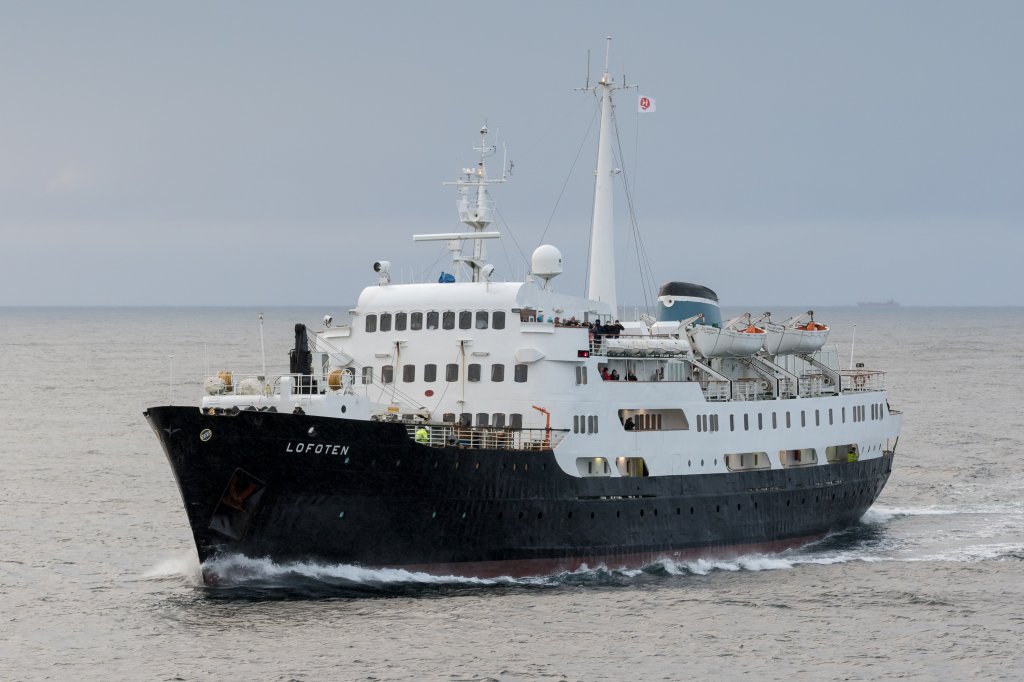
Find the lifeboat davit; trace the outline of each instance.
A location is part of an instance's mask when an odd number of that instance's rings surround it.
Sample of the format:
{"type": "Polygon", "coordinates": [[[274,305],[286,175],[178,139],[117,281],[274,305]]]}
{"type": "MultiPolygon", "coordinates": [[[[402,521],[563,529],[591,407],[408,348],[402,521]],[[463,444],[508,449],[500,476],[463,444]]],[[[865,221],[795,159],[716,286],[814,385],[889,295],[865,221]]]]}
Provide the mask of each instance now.
{"type": "Polygon", "coordinates": [[[766,333],[763,329],[750,325],[742,329],[719,328],[707,325],[695,325],[688,333],[694,349],[701,355],[707,358],[734,357],[748,357],[757,353],[765,342],[766,333]]]}
{"type": "Polygon", "coordinates": [[[771,355],[779,355],[813,353],[821,349],[826,342],[829,332],[829,327],[812,321],[802,325],[792,326],[787,326],[772,324],[765,324],[766,337],[764,339],[764,350],[771,355]]]}

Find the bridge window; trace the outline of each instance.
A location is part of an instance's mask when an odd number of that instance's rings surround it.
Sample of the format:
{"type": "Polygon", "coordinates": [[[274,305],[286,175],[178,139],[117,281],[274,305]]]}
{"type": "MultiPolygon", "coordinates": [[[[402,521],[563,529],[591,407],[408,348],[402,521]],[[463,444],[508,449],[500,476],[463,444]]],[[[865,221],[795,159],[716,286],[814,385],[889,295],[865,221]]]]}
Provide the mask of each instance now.
{"type": "Polygon", "coordinates": [[[407,313],[403,312],[395,313],[395,331],[405,331],[407,326],[407,313]]]}
{"type": "Polygon", "coordinates": [[[409,324],[411,330],[421,330],[423,325],[423,313],[419,312],[414,312],[410,314],[410,326],[409,324]]]}
{"type": "Polygon", "coordinates": [[[791,414],[788,410],[786,413],[786,428],[791,428],[791,414]]]}
{"type": "Polygon", "coordinates": [[[820,414],[820,410],[816,409],[815,412],[815,423],[816,427],[821,425],[820,414]]]}
{"type": "Polygon", "coordinates": [[[828,415],[829,425],[834,425],[833,409],[829,407],[828,411],[828,415]]]}
{"type": "Polygon", "coordinates": [[[383,365],[381,368],[381,381],[385,384],[389,384],[393,382],[394,374],[394,369],[393,365],[383,365]]]}
{"type": "Polygon", "coordinates": [[[493,364],[491,367],[491,382],[503,382],[504,378],[504,364],[493,364]]]}
{"type": "Polygon", "coordinates": [[[472,326],[472,311],[460,311],[459,316],[459,329],[470,329],[472,326]]]}
{"type": "Polygon", "coordinates": [[[446,365],[446,381],[453,382],[458,381],[459,369],[459,365],[455,363],[450,363],[446,365]]]}
{"type": "Polygon", "coordinates": [[[439,323],[439,313],[436,311],[429,311],[426,316],[426,326],[428,330],[434,330],[438,329],[439,323]]]}
{"type": "Polygon", "coordinates": [[[473,363],[468,365],[467,380],[471,382],[479,382],[481,378],[481,364],[473,363]]]}
{"type": "Polygon", "coordinates": [[[518,383],[523,383],[527,382],[528,374],[528,364],[516,364],[514,371],[514,381],[518,383]]]}
{"type": "Polygon", "coordinates": [[[437,364],[426,364],[424,367],[423,380],[428,383],[432,383],[436,381],[437,371],[437,364]]]}
{"type": "Polygon", "coordinates": [[[365,319],[365,331],[369,333],[375,332],[377,328],[377,318],[376,314],[368,314],[365,319]]]}
{"type": "Polygon", "coordinates": [[[488,311],[476,311],[476,320],[475,325],[477,329],[487,329],[488,327],[489,315],[488,311]]]}
{"type": "Polygon", "coordinates": [[[495,311],[492,316],[492,328],[498,330],[505,329],[505,311],[495,311]]]}
{"type": "Polygon", "coordinates": [[[800,410],[801,427],[806,427],[806,412],[805,410],[800,410]]]}
{"type": "Polygon", "coordinates": [[[389,313],[382,313],[379,320],[380,332],[387,332],[391,330],[392,322],[392,315],[389,313]]]}
{"type": "Polygon", "coordinates": [[[455,328],[455,311],[445,311],[442,316],[442,327],[446,330],[450,330],[455,328]]]}
{"type": "Polygon", "coordinates": [[[411,383],[415,381],[415,365],[409,364],[404,366],[403,367],[403,382],[407,383],[411,383]]]}

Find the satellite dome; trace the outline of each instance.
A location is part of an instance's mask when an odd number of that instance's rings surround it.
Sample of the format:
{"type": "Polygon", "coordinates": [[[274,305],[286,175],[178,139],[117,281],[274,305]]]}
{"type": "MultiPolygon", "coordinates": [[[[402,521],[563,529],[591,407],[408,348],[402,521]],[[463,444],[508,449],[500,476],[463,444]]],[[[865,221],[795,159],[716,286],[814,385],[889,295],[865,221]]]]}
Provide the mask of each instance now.
{"type": "Polygon", "coordinates": [[[562,273],[563,269],[562,262],[562,256],[559,250],[554,246],[545,244],[538,247],[532,254],[531,268],[534,275],[545,280],[549,280],[562,273]]]}

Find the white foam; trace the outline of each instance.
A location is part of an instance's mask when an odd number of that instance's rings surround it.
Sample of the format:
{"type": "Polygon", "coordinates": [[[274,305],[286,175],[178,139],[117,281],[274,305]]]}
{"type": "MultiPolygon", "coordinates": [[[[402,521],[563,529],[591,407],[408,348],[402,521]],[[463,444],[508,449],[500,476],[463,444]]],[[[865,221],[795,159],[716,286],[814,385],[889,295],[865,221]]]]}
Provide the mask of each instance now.
{"type": "Polygon", "coordinates": [[[143,574],[142,578],[151,579],[184,578],[197,584],[202,583],[201,569],[194,553],[189,552],[163,559],[143,574]]]}
{"type": "Polygon", "coordinates": [[[389,583],[444,584],[456,583],[486,585],[508,582],[510,578],[489,579],[452,576],[439,576],[426,573],[390,568],[373,569],[347,564],[325,564],[313,562],[298,562],[276,563],[267,558],[253,558],[241,555],[231,555],[210,560],[203,564],[203,568],[232,581],[251,579],[273,579],[291,575],[298,575],[315,579],[338,579],[365,584],[389,583]]]}

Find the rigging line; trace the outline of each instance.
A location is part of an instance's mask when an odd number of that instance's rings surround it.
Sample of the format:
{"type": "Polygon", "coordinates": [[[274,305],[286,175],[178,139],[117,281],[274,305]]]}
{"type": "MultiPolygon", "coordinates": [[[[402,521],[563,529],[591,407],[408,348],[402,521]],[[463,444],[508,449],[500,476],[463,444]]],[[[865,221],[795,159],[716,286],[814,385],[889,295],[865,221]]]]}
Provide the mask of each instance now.
{"type": "Polygon", "coordinates": [[[513,234],[511,228],[499,210],[495,205],[494,210],[498,216],[502,224],[505,228],[523,259],[524,263],[530,264],[529,262],[513,234]]]}
{"type": "Polygon", "coordinates": [[[653,269],[647,256],[640,233],[631,189],[625,171],[625,159],[621,141],[620,131],[618,126],[616,113],[613,108],[612,114],[613,126],[617,148],[617,154],[613,151],[620,163],[623,186],[627,201],[638,262],[638,269],[640,273],[641,287],[644,298],[644,303],[649,315],[651,306],[649,293],[644,273],[645,260],[648,270],[649,278],[653,287],[653,269]]]}
{"type": "Polygon", "coordinates": [[[447,250],[447,246],[441,246],[437,257],[433,263],[422,271],[419,277],[420,281],[424,281],[429,270],[430,272],[434,268],[444,255],[447,250]]]}
{"type": "MultiPolygon", "coordinates": [[[[360,370],[368,367],[372,370],[376,367],[373,365],[364,365],[360,363],[352,356],[325,339],[320,338],[319,344],[328,348],[328,355],[332,352],[337,355],[341,355],[350,358],[349,364],[360,370]]],[[[392,381],[395,386],[393,390],[393,396],[395,395],[415,409],[416,401],[413,397],[397,389],[397,381],[392,381]]],[[[378,396],[378,402],[387,389],[387,384],[381,383],[381,392],[378,396]]],[[[369,399],[369,393],[371,384],[360,384],[366,388],[366,395],[369,399]]],[[[397,366],[393,370],[393,379],[398,379],[397,366]]],[[[355,385],[355,381],[357,377],[353,374],[353,388],[355,385]]],[[[307,329],[307,338],[310,333],[307,329]]]]}
{"type": "Polygon", "coordinates": [[[591,119],[586,132],[580,144],[575,157],[550,215],[538,243],[542,244],[566,189],[582,151],[591,131],[599,110],[595,107],[594,113],[591,119]]]}

